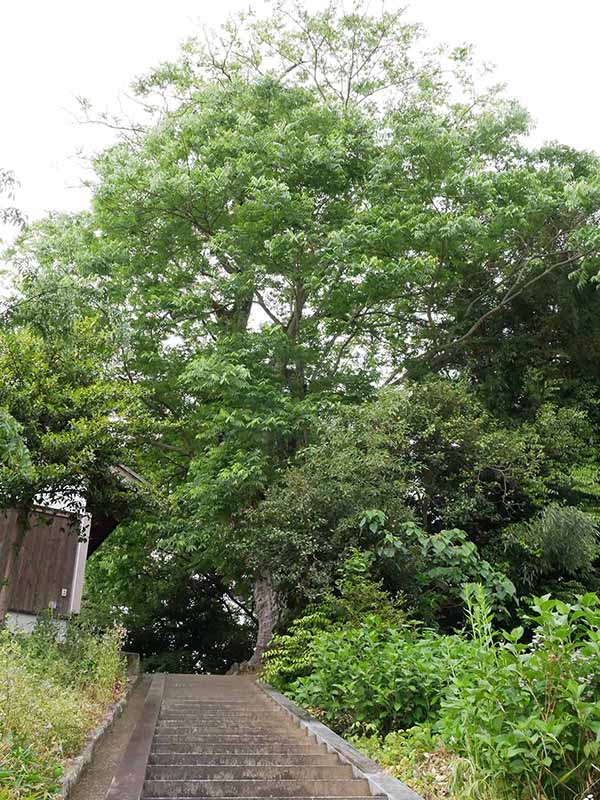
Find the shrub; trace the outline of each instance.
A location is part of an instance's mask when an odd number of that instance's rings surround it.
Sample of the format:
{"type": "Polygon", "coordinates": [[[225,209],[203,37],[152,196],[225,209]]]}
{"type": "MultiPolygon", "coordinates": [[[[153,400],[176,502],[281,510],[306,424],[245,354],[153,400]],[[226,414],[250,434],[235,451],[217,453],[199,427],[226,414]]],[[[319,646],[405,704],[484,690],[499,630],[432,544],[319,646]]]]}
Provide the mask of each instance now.
{"type": "Polygon", "coordinates": [[[445,748],[438,734],[432,731],[431,724],[426,723],[401,731],[393,731],[382,737],[377,735],[353,737],[353,744],[387,769],[392,775],[408,785],[425,800],[444,800],[451,797],[450,783],[457,758],[445,748]]]}
{"type": "Polygon", "coordinates": [[[488,800],[564,800],[583,797],[597,787],[597,767],[600,750],[600,602],[595,594],[587,594],[571,605],[546,596],[534,600],[527,622],[533,632],[532,642],[523,643],[523,627],[497,637],[493,631],[489,602],[481,587],[470,587],[466,595],[475,647],[465,652],[464,663],[453,667],[453,679],[443,700],[439,728],[447,744],[466,759],[455,780],[457,796],[488,800]]]}
{"type": "Polygon", "coordinates": [[[380,581],[373,580],[370,575],[374,559],[374,554],[352,548],[348,557],[342,565],[333,591],[326,593],[321,604],[308,607],[304,614],[291,622],[287,633],[274,635],[264,660],[263,679],[284,692],[297,678],[308,676],[315,668],[313,645],[318,634],[344,624],[356,625],[367,614],[375,615],[390,626],[404,623],[407,617],[400,607],[398,599],[394,599],[383,589],[380,581]]]}
{"type": "Polygon", "coordinates": [[[482,585],[467,585],[465,592],[469,630],[450,636],[404,623],[394,625],[376,614],[365,614],[363,620],[311,631],[310,662],[303,662],[309,673],[290,684],[288,694],[339,731],[360,736],[358,744],[427,797],[438,798],[450,795],[463,800],[580,800],[598,795],[600,741],[600,599],[590,592],[570,604],[546,595],[532,600],[530,613],[524,616],[523,626],[506,633],[494,628],[491,598],[482,585]]]}
{"type": "Polygon", "coordinates": [[[529,593],[536,592],[551,585],[553,594],[561,593],[563,599],[571,600],[577,594],[582,594],[581,588],[569,596],[569,584],[595,586],[598,580],[591,580],[594,575],[594,564],[600,554],[600,544],[598,520],[578,508],[552,503],[528,521],[509,526],[503,533],[503,541],[510,560],[514,565],[515,575],[522,591],[529,593]]]}
{"type": "Polygon", "coordinates": [[[379,556],[404,570],[407,563],[412,565],[414,588],[414,604],[419,617],[427,620],[454,619],[455,624],[461,620],[463,602],[463,588],[466,582],[482,582],[493,601],[496,612],[506,616],[516,600],[515,586],[507,576],[481,557],[476,545],[468,539],[466,532],[459,529],[444,530],[430,534],[411,521],[401,525],[397,534],[383,531],[382,543],[378,550],[379,556]]]}
{"type": "Polygon", "coordinates": [[[309,675],[315,667],[312,652],[312,646],[317,633],[331,626],[331,620],[325,611],[319,608],[309,608],[305,614],[292,622],[289,627],[288,633],[275,635],[272,639],[270,646],[264,657],[264,665],[261,677],[267,682],[279,690],[285,691],[297,678],[309,675]]]}
{"type": "Polygon", "coordinates": [[[418,630],[408,625],[393,627],[379,617],[371,614],[366,616],[361,624],[325,631],[316,637],[312,646],[313,671],[293,684],[290,691],[295,700],[306,706],[323,710],[325,719],[337,729],[385,733],[393,729],[410,727],[435,716],[450,673],[449,669],[452,663],[463,658],[470,644],[457,636],[444,636],[430,630],[418,630]]]}
{"type": "Polygon", "coordinates": [[[106,706],[118,696],[124,686],[124,666],[120,653],[122,633],[118,628],[96,636],[86,629],[72,623],[67,641],[63,646],[57,641],[56,630],[50,621],[42,621],[32,636],[12,635],[5,631],[0,632],[0,800],[45,800],[56,795],[64,759],[80,750],[87,733],[104,713],[106,706]]]}

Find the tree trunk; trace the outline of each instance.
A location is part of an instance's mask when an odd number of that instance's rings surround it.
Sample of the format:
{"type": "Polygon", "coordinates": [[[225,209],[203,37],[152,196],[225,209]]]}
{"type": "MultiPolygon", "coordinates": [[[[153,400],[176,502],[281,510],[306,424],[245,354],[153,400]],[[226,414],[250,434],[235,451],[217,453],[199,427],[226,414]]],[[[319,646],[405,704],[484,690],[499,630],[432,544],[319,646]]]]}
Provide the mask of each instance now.
{"type": "Polygon", "coordinates": [[[254,652],[248,663],[249,667],[256,669],[261,667],[263,654],[269,645],[274,630],[280,618],[282,610],[282,597],[273,587],[271,575],[265,572],[258,576],[254,584],[255,615],[258,621],[258,631],[256,644],[254,652]]]}

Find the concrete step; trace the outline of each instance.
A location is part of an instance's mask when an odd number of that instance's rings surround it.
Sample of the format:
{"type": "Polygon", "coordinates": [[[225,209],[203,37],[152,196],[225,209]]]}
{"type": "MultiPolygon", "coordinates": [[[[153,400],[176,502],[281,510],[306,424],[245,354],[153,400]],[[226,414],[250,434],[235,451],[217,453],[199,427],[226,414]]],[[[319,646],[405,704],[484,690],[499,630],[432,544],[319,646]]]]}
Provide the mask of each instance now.
{"type": "Polygon", "coordinates": [[[150,754],[149,765],[198,765],[207,766],[211,765],[244,766],[312,765],[316,766],[337,765],[341,762],[336,753],[325,753],[285,752],[266,754],[256,753],[252,754],[212,753],[154,753],[150,754]]]}
{"type": "Polygon", "coordinates": [[[295,724],[284,718],[279,718],[265,717],[253,719],[249,719],[233,717],[204,717],[200,715],[191,715],[171,717],[161,716],[158,720],[158,725],[165,727],[170,727],[180,725],[200,724],[210,727],[218,727],[227,726],[244,727],[248,728],[253,727],[281,728],[283,726],[297,728],[295,724]]]}
{"type": "Polygon", "coordinates": [[[153,741],[157,744],[179,742],[190,742],[222,744],[260,744],[279,743],[287,746],[296,744],[299,742],[310,741],[311,737],[304,735],[298,735],[296,738],[290,735],[284,736],[271,735],[265,736],[255,736],[251,734],[226,734],[204,735],[201,733],[191,733],[187,734],[156,734],[153,741]]]}
{"type": "Polygon", "coordinates": [[[336,765],[316,766],[312,764],[306,765],[277,765],[273,766],[255,765],[211,765],[207,766],[189,765],[149,765],[146,775],[148,780],[195,781],[236,781],[259,780],[271,781],[292,780],[353,780],[352,768],[348,765],[336,765]]]}
{"type": "Polygon", "coordinates": [[[236,798],[311,797],[342,797],[346,798],[369,795],[368,781],[359,779],[341,780],[260,780],[146,780],[142,797],[147,798],[215,798],[232,797],[236,798]]]}
{"type": "Polygon", "coordinates": [[[277,713],[271,714],[266,712],[263,714],[246,714],[241,712],[238,714],[231,712],[224,712],[220,714],[213,711],[209,712],[205,711],[197,711],[194,709],[178,709],[173,710],[171,709],[164,709],[161,713],[159,719],[187,719],[191,717],[193,719],[202,719],[208,721],[234,720],[242,722],[261,722],[265,720],[269,720],[273,722],[279,722],[286,717],[282,714],[277,713]]]}
{"type": "Polygon", "coordinates": [[[272,712],[277,712],[278,710],[265,705],[262,699],[252,703],[248,702],[240,702],[230,703],[225,700],[210,701],[206,700],[196,700],[191,698],[176,700],[165,698],[162,704],[163,709],[168,709],[173,711],[193,709],[200,710],[217,714],[222,711],[225,714],[236,714],[240,713],[249,714],[259,714],[267,709],[272,712]]]}
{"type": "Polygon", "coordinates": [[[221,706],[225,708],[236,709],[244,707],[253,709],[257,709],[265,706],[262,695],[248,694],[245,698],[238,695],[230,693],[208,694],[203,691],[193,692],[189,690],[184,692],[170,693],[163,698],[165,707],[180,706],[189,703],[203,707],[216,707],[221,706]]]}
{"type": "Polygon", "coordinates": [[[189,696],[185,697],[163,696],[163,707],[173,707],[187,705],[206,708],[212,707],[219,708],[240,708],[257,709],[265,707],[265,697],[260,693],[257,695],[253,693],[248,695],[245,699],[241,699],[223,695],[220,699],[216,699],[206,696],[204,698],[198,695],[195,697],[189,696]]]}
{"type": "Polygon", "coordinates": [[[201,715],[182,715],[175,717],[167,717],[161,716],[157,722],[163,726],[192,725],[202,724],[208,727],[215,727],[230,726],[251,728],[252,727],[266,727],[270,728],[275,727],[289,727],[295,729],[299,727],[286,718],[280,717],[268,717],[264,716],[260,718],[250,719],[235,717],[204,717],[201,715]]]}
{"type": "Polygon", "coordinates": [[[282,716],[273,716],[265,715],[253,717],[222,715],[221,716],[213,715],[208,716],[200,714],[187,714],[179,713],[176,715],[169,713],[161,715],[158,721],[162,723],[176,723],[188,724],[191,722],[200,723],[212,726],[229,725],[262,726],[278,726],[290,724],[288,720],[282,716]]]}
{"type": "MultiPolygon", "coordinates": [[[[158,723],[156,729],[156,735],[164,735],[183,734],[203,732],[207,735],[238,735],[271,736],[276,738],[282,734],[282,725],[269,727],[265,726],[260,727],[233,725],[209,726],[196,721],[196,724],[183,724],[179,723],[174,725],[158,723]]],[[[306,736],[306,731],[299,728],[289,728],[285,727],[285,733],[297,733],[304,737],[306,736]]]]}
{"type": "Polygon", "coordinates": [[[182,742],[153,742],[152,753],[195,753],[199,754],[226,753],[248,755],[267,755],[287,753],[310,754],[327,752],[325,746],[316,743],[310,744],[297,744],[283,745],[276,742],[264,742],[260,744],[231,744],[227,742],[219,744],[212,742],[201,742],[200,744],[186,740],[182,742]]]}
{"type": "Polygon", "coordinates": [[[235,701],[231,702],[224,698],[220,700],[205,699],[188,697],[179,699],[177,698],[163,698],[163,708],[181,708],[186,707],[201,708],[207,710],[219,711],[219,710],[236,712],[242,710],[249,712],[258,712],[262,708],[270,708],[275,711],[278,706],[266,705],[262,697],[253,697],[244,701],[235,701]]]}
{"type": "Polygon", "coordinates": [[[222,707],[234,709],[244,707],[257,709],[265,706],[262,696],[256,696],[254,693],[245,697],[228,693],[208,694],[202,691],[196,692],[186,691],[175,694],[171,693],[164,698],[164,703],[165,707],[175,706],[190,703],[204,707],[222,707]]]}
{"type": "Polygon", "coordinates": [[[212,740],[198,743],[192,742],[186,738],[180,742],[158,742],[154,740],[152,747],[152,752],[199,753],[265,754],[276,753],[326,753],[326,748],[315,741],[303,740],[301,744],[295,741],[289,744],[279,742],[245,743],[216,743],[212,740]]]}

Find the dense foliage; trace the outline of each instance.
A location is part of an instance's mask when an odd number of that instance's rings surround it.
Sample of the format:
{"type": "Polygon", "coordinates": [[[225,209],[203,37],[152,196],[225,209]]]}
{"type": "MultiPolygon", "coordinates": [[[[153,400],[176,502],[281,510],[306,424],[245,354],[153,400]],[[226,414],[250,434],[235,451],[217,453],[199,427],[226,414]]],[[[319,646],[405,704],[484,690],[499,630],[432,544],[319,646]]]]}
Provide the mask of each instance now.
{"type": "Polygon", "coordinates": [[[103,331],[90,321],[76,320],[65,341],[58,332],[47,336],[31,327],[0,330],[0,373],[3,379],[0,385],[0,451],[3,455],[0,467],[0,506],[27,508],[42,491],[49,502],[60,501],[78,510],[76,495],[90,497],[114,483],[110,471],[127,453],[141,414],[133,388],[116,383],[105,361],[109,353],[103,331]]]}
{"type": "Polygon", "coordinates": [[[233,663],[247,660],[252,651],[252,642],[255,635],[255,622],[249,610],[241,606],[216,573],[199,573],[194,567],[193,561],[173,560],[171,552],[163,550],[159,540],[149,549],[147,539],[140,536],[135,522],[119,526],[102,547],[100,557],[94,558],[88,563],[84,601],[84,616],[106,627],[120,625],[126,630],[125,649],[142,655],[145,672],[225,672],[233,663]],[[135,582],[131,580],[132,569],[136,569],[135,582]],[[123,564],[125,553],[129,563],[123,564]]]}
{"type": "Polygon", "coordinates": [[[48,800],[57,794],[64,761],[79,752],[87,734],[106,712],[108,705],[120,698],[125,684],[125,669],[121,655],[122,631],[115,629],[97,637],[83,626],[70,625],[67,641],[61,645],[57,640],[57,629],[49,619],[39,624],[31,637],[0,633],[0,796],[9,800],[48,800]]]}
{"type": "Polygon", "coordinates": [[[513,424],[493,418],[467,385],[440,379],[385,392],[373,401],[323,416],[315,443],[303,449],[295,463],[267,493],[260,506],[247,512],[240,538],[230,546],[243,548],[246,542],[260,542],[260,559],[268,564],[293,598],[311,597],[329,583],[352,546],[375,550],[389,589],[402,592],[418,610],[420,618],[440,623],[456,621],[455,608],[461,606],[462,585],[469,580],[495,581],[501,603],[512,592],[509,586],[479,564],[478,548],[524,587],[526,563],[532,575],[554,573],[554,580],[569,579],[582,587],[595,585],[596,529],[590,517],[567,506],[573,502],[590,509],[596,501],[578,475],[586,461],[593,466],[592,430],[584,412],[545,403],[531,420],[513,424]],[[571,556],[550,563],[550,538],[557,542],[569,537],[571,556]],[[539,526],[546,519],[546,555],[540,549],[539,526]],[[532,522],[520,528],[515,521],[531,518],[532,522]],[[579,537],[570,531],[579,523],[579,537]],[[547,507],[544,517],[535,515],[547,507]]]}
{"type": "MultiPolygon", "coordinates": [[[[442,635],[408,622],[393,625],[375,613],[364,615],[360,622],[342,624],[326,617],[309,637],[299,635],[299,623],[291,636],[277,642],[266,668],[267,677],[338,730],[358,736],[358,743],[374,754],[389,758],[405,781],[415,783],[414,766],[425,749],[436,752],[443,765],[451,763],[454,769],[440,772],[447,788],[452,787],[454,797],[494,800],[583,797],[597,785],[596,768],[600,743],[600,707],[598,700],[600,629],[600,602],[597,595],[589,593],[568,604],[546,596],[533,599],[521,625],[509,632],[495,629],[491,606],[482,585],[467,584],[468,629],[453,635],[442,635]],[[292,660],[297,638],[309,657],[301,664],[292,660]]],[[[415,777],[426,798],[438,797],[435,784],[428,783],[425,769],[415,777]]]]}

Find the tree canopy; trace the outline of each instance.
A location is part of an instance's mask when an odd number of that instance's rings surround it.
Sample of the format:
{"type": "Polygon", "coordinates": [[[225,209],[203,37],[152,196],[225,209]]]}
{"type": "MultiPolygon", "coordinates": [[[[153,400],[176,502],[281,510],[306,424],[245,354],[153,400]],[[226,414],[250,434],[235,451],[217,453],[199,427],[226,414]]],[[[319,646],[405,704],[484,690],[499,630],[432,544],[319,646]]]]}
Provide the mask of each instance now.
{"type": "MultiPolygon", "coordinates": [[[[18,277],[0,341],[0,371],[9,378],[1,392],[3,450],[13,459],[27,447],[33,473],[5,491],[4,502],[25,503],[37,493],[79,484],[92,493],[104,485],[110,464],[123,460],[142,472],[156,492],[153,504],[133,511],[137,541],[127,569],[139,570],[146,548],[159,546],[193,598],[199,585],[193,575],[218,575],[221,589],[256,611],[259,640],[255,663],[278,621],[330,586],[351,546],[379,552],[383,528],[370,533],[360,522],[366,512],[381,512],[391,537],[417,522],[426,537],[461,529],[446,545],[480,548],[480,559],[526,586],[515,562],[524,548],[543,552],[536,576],[548,574],[553,557],[538,538],[547,521],[555,532],[568,522],[546,507],[595,511],[598,375],[600,161],[597,156],[552,143],[533,149],[527,143],[529,115],[479,72],[469,48],[425,50],[422,30],[397,13],[372,14],[359,5],[350,13],[334,2],[320,13],[280,4],[266,20],[250,16],[226,25],[218,35],[188,42],[177,62],[160,65],[133,87],[148,116],[135,124],[118,123],[118,141],[95,158],[91,208],[83,214],[52,216],[26,227],[12,255],[18,277]]],[[[383,559],[380,568],[392,592],[409,590],[383,559]]],[[[127,581],[114,590],[113,607],[123,605],[127,581]]],[[[584,585],[596,573],[574,570],[584,585]]]]}

